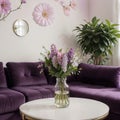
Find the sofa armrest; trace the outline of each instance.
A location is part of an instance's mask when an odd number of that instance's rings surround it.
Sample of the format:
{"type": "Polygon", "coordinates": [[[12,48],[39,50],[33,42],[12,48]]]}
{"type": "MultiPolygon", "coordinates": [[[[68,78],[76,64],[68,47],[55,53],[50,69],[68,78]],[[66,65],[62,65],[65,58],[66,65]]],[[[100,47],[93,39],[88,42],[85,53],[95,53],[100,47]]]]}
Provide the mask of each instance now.
{"type": "Polygon", "coordinates": [[[78,74],[78,79],[83,82],[85,83],[98,85],[102,85],[108,87],[115,87],[120,88],[120,67],[114,66],[109,66],[97,65],[93,65],[82,63],[80,65],[79,63],[79,68],[81,68],[81,71],[79,75],[78,74]]]}

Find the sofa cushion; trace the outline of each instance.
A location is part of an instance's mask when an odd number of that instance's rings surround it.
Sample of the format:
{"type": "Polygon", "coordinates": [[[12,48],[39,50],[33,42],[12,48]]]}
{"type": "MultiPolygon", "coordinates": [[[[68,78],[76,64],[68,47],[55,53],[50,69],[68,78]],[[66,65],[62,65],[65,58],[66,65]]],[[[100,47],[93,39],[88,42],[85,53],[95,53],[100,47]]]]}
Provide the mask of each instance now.
{"type": "Polygon", "coordinates": [[[17,86],[32,85],[42,85],[47,84],[47,80],[45,76],[44,72],[40,73],[40,69],[42,68],[38,68],[38,65],[42,63],[40,62],[24,62],[18,63],[20,62],[10,62],[6,64],[8,69],[9,78],[10,82],[11,80],[12,86],[17,86]]]}
{"type": "Polygon", "coordinates": [[[3,64],[4,63],[0,62],[0,87],[7,87],[5,74],[3,66],[3,64]]]}
{"type": "Polygon", "coordinates": [[[1,114],[0,116],[0,120],[22,120],[20,113],[20,111],[18,110],[16,111],[4,114],[1,114]]]}
{"type": "Polygon", "coordinates": [[[118,87],[119,89],[120,85],[120,67],[110,66],[94,65],[87,64],[83,63],[82,62],[79,66],[79,67],[81,70],[80,74],[79,74],[77,79],[78,79],[84,83],[99,85],[102,85],[108,87],[118,87]]]}
{"type": "Polygon", "coordinates": [[[54,95],[54,86],[50,85],[44,85],[40,86],[24,86],[20,87],[22,86],[18,86],[11,88],[13,89],[22,93],[23,93],[26,99],[26,101],[29,101],[42,98],[47,98],[55,96],[54,95]]]}
{"type": "Polygon", "coordinates": [[[119,88],[108,88],[101,86],[86,84],[82,84],[82,82],[80,86],[80,84],[78,85],[74,85],[70,86],[70,93],[72,97],[80,97],[94,99],[105,103],[110,107],[110,111],[113,113],[115,113],[120,114],[120,90],[119,88]]]}
{"type": "Polygon", "coordinates": [[[6,88],[0,88],[0,114],[11,112],[18,110],[19,106],[25,102],[25,98],[23,94],[19,92],[6,88]]]}

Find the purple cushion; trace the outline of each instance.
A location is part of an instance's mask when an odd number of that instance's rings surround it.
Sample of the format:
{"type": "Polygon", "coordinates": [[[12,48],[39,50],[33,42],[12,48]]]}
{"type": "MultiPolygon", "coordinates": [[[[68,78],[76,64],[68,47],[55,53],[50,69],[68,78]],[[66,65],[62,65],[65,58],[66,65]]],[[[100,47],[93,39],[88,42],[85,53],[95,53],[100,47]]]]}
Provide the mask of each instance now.
{"type": "Polygon", "coordinates": [[[108,88],[100,86],[87,84],[82,84],[82,82],[80,86],[80,84],[78,85],[70,86],[70,93],[72,97],[78,97],[89,98],[101,101],[105,103],[110,107],[110,111],[113,113],[117,113],[120,114],[120,106],[119,108],[120,104],[120,89],[116,88],[108,88]]]}
{"type": "Polygon", "coordinates": [[[24,86],[20,87],[22,86],[13,87],[12,89],[13,89],[20,92],[24,94],[26,98],[26,101],[29,101],[37,99],[44,98],[54,97],[54,86],[50,85],[43,85],[41,86],[24,86]]]}
{"type": "Polygon", "coordinates": [[[0,114],[11,112],[18,110],[19,106],[25,102],[25,98],[23,94],[13,90],[6,88],[0,88],[0,114]]]}
{"type": "Polygon", "coordinates": [[[44,71],[45,74],[48,82],[48,84],[53,85],[55,85],[56,81],[56,78],[51,76],[50,74],[49,76],[49,72],[47,68],[45,68],[44,71]]]}
{"type": "Polygon", "coordinates": [[[16,111],[4,114],[1,114],[0,116],[0,120],[22,120],[22,118],[19,111],[18,110],[16,111]]]}
{"type": "Polygon", "coordinates": [[[32,85],[42,85],[47,84],[47,80],[43,71],[40,75],[40,68],[38,68],[38,64],[39,66],[40,62],[22,62],[20,63],[10,62],[8,63],[7,64],[8,71],[9,73],[9,78],[11,79],[8,79],[12,82],[12,86],[17,86],[32,85]]]}
{"type": "Polygon", "coordinates": [[[0,87],[7,87],[6,81],[5,74],[2,62],[0,62],[0,87]]]}
{"type": "Polygon", "coordinates": [[[110,66],[94,65],[87,64],[83,63],[82,62],[79,66],[80,69],[81,67],[81,71],[78,77],[79,80],[85,83],[98,85],[102,85],[108,87],[116,87],[120,88],[120,67],[110,66]]]}

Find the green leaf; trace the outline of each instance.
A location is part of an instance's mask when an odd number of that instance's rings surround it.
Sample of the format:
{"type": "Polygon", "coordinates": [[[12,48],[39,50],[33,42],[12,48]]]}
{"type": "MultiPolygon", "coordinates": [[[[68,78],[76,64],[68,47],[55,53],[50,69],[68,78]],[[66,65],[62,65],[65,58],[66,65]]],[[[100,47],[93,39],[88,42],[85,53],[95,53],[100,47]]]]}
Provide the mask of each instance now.
{"type": "Polygon", "coordinates": [[[89,61],[94,63],[95,57],[101,56],[101,61],[98,63],[102,64],[106,61],[107,55],[111,55],[112,53],[112,46],[116,44],[119,39],[117,38],[120,38],[120,32],[117,28],[118,24],[114,24],[110,22],[110,21],[106,19],[105,22],[101,21],[96,16],[94,17],[93,17],[91,21],[84,23],[86,24],[82,24],[79,26],[77,26],[75,31],[77,31],[76,39],[79,46],[84,54],[89,54],[90,56],[90,57],[89,61]]]}
{"type": "Polygon", "coordinates": [[[105,20],[108,27],[112,26],[111,25],[110,21],[106,19],[107,20],[105,20]]]}

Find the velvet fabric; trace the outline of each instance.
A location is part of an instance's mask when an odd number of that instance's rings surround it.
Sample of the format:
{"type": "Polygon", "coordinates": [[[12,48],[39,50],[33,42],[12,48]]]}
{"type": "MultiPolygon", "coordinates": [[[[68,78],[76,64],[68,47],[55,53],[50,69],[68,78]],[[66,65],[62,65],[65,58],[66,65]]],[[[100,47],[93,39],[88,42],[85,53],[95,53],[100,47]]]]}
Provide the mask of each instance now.
{"type": "Polygon", "coordinates": [[[26,101],[29,101],[37,99],[44,98],[54,97],[54,86],[48,85],[44,85],[40,86],[18,86],[11,88],[13,89],[22,93],[23,93],[26,98],[26,101]]]}
{"type": "Polygon", "coordinates": [[[9,80],[11,80],[12,86],[18,86],[33,85],[43,85],[47,84],[47,80],[44,73],[43,71],[40,75],[40,72],[41,68],[37,68],[39,67],[37,66],[41,64],[41,62],[26,62],[28,63],[23,62],[19,63],[15,62],[11,62],[7,63],[7,66],[9,74],[8,73],[9,77],[9,80]]]}
{"type": "Polygon", "coordinates": [[[120,88],[120,67],[107,66],[97,65],[93,65],[82,63],[79,66],[79,67],[81,70],[79,76],[78,74],[78,79],[84,83],[92,84],[97,85],[102,85],[106,87],[115,87],[120,88]]]}
{"type": "Polygon", "coordinates": [[[18,110],[19,106],[24,103],[25,103],[25,98],[23,94],[19,92],[6,88],[0,88],[0,114],[11,112],[18,110]]]}
{"type": "Polygon", "coordinates": [[[19,111],[17,110],[18,111],[11,112],[4,114],[0,115],[0,120],[22,120],[21,116],[19,111]]]}
{"type": "Polygon", "coordinates": [[[105,103],[110,107],[110,111],[113,113],[115,113],[120,114],[120,106],[119,108],[120,104],[120,89],[116,88],[107,88],[102,86],[98,86],[86,84],[80,83],[82,84],[77,85],[73,84],[75,85],[70,85],[70,95],[74,97],[78,97],[89,98],[97,100],[105,103]]]}
{"type": "MultiPolygon", "coordinates": [[[[41,74],[39,73],[41,69],[38,69],[38,65],[42,63],[38,62],[23,62],[25,63],[8,62],[5,70],[6,72],[8,86],[6,86],[6,81],[3,68],[2,63],[0,63],[0,67],[2,71],[0,75],[0,80],[2,81],[0,87],[0,120],[21,120],[21,118],[19,112],[19,106],[25,102],[37,99],[52,97],[54,97],[54,86],[56,81],[55,77],[51,77],[48,72],[49,71],[45,72],[45,71],[41,74]]],[[[70,86],[70,96],[73,97],[78,97],[89,98],[101,101],[107,104],[110,108],[110,115],[105,119],[108,120],[120,120],[120,110],[119,108],[120,104],[119,100],[120,102],[119,74],[119,67],[115,67],[101,66],[91,65],[83,63],[82,63],[78,66],[83,69],[81,70],[80,74],[69,76],[67,81],[69,86],[70,86]]]]}
{"type": "Polygon", "coordinates": [[[55,85],[56,81],[56,78],[51,76],[49,73],[48,69],[46,68],[44,68],[44,72],[46,76],[48,84],[53,85],[55,85]]]}
{"type": "Polygon", "coordinates": [[[0,62],[0,87],[7,87],[7,85],[5,75],[4,71],[3,64],[4,63],[0,62]]]}

